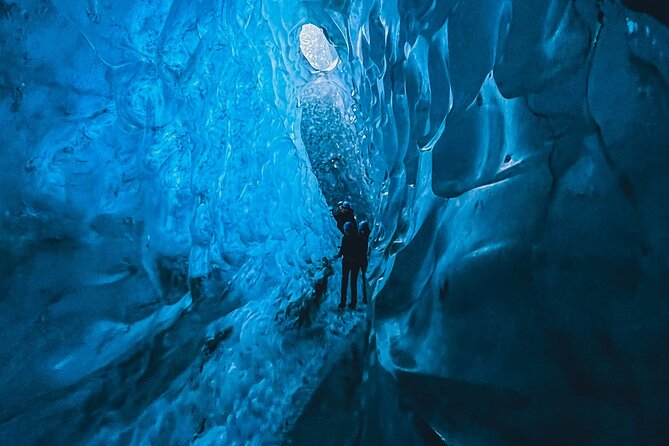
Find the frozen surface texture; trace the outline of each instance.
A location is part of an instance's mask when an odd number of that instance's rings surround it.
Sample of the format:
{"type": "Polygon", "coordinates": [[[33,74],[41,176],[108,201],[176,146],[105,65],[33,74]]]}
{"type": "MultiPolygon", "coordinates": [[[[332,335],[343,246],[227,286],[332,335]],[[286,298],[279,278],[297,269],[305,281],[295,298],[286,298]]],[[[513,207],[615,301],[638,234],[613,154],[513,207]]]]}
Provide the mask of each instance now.
{"type": "Polygon", "coordinates": [[[299,52],[297,33],[302,15],[288,16],[277,2],[124,1],[0,2],[2,154],[1,220],[2,308],[0,315],[0,443],[99,444],[184,444],[194,440],[208,444],[260,444],[280,438],[285,420],[298,415],[292,398],[302,386],[315,385],[321,372],[362,314],[333,315],[338,281],[333,280],[338,233],[299,135],[297,89],[313,78],[299,52]]]}
{"type": "Polygon", "coordinates": [[[331,42],[329,42],[323,30],[319,27],[311,23],[307,23],[302,26],[299,34],[300,50],[314,70],[326,72],[335,68],[339,61],[338,55],[331,42]]]}
{"type": "MultiPolygon", "coordinates": [[[[669,33],[664,12],[651,1],[547,0],[430,0],[0,1],[0,163],[0,256],[0,443],[51,444],[263,444],[279,442],[305,405],[304,389],[315,388],[349,341],[362,313],[333,314],[339,268],[332,260],[339,238],[329,207],[344,198],[374,224],[369,278],[375,293],[370,344],[345,412],[355,414],[338,440],[364,444],[413,444],[440,442],[469,445],[669,444],[666,416],[669,394],[669,136],[669,33]],[[309,22],[323,28],[328,42],[319,41],[324,70],[315,69],[300,52],[300,29],[309,22]]],[[[293,438],[310,434],[305,413],[293,438]]]]}
{"type": "Polygon", "coordinates": [[[669,361],[664,353],[669,345],[669,222],[667,190],[669,178],[669,31],[651,16],[630,11],[617,2],[511,0],[488,2],[382,2],[363,11],[370,18],[361,28],[361,52],[367,73],[384,73],[364,81],[371,94],[370,117],[394,124],[377,126],[372,143],[382,145],[390,166],[380,232],[387,261],[375,307],[375,333],[379,362],[392,376],[404,405],[450,444],[661,444],[669,441],[669,431],[660,414],[667,413],[669,361]]]}

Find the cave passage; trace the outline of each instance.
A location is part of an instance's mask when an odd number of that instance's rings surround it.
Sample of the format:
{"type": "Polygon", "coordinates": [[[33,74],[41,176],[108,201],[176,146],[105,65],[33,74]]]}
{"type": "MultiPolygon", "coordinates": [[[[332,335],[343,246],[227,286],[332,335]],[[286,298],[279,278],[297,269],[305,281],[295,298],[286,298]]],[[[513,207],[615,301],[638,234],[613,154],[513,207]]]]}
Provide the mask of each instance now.
{"type": "Polygon", "coordinates": [[[623,0],[217,0],[198,2],[183,0],[0,0],[0,402],[0,444],[239,445],[245,444],[534,445],[668,444],[669,308],[669,31],[666,10],[658,2],[623,0]],[[336,256],[342,239],[332,213],[338,201],[349,201],[358,219],[372,222],[366,285],[372,302],[355,310],[337,311],[342,263],[336,256]]]}

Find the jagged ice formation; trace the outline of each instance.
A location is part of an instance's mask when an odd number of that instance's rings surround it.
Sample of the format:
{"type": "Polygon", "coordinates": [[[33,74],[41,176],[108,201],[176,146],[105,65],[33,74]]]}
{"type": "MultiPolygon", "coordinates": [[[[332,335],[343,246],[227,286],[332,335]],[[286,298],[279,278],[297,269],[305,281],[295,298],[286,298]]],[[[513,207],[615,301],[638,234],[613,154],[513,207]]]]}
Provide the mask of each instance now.
{"type": "Polygon", "coordinates": [[[652,2],[596,0],[339,0],[123,1],[0,1],[1,190],[0,440],[24,444],[264,444],[290,440],[294,420],[317,426],[305,408],[314,387],[327,390],[327,373],[349,343],[355,344],[354,379],[350,413],[330,422],[343,427],[326,444],[656,444],[669,442],[665,418],[669,393],[669,236],[669,34],[666,13],[652,2]],[[339,239],[329,208],[344,197],[373,225],[369,282],[375,298],[365,313],[334,314],[340,266],[333,259],[339,239]],[[311,35],[325,59],[313,65],[302,55],[299,36],[305,25],[323,28],[327,43],[311,35]]]}

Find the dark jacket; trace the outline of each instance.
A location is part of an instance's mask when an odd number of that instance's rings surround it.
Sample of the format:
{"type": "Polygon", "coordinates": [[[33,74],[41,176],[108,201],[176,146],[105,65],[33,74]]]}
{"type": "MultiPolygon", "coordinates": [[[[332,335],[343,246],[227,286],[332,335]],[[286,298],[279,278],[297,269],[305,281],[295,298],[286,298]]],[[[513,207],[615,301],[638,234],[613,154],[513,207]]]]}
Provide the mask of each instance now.
{"type": "Polygon", "coordinates": [[[342,238],[342,242],[341,246],[339,250],[339,256],[343,256],[343,261],[348,264],[360,265],[360,246],[359,239],[357,234],[345,234],[342,238]]]}
{"type": "Polygon", "coordinates": [[[332,213],[337,223],[338,229],[344,234],[344,226],[346,222],[351,222],[357,229],[357,224],[355,220],[354,213],[352,209],[340,209],[332,213]]]}

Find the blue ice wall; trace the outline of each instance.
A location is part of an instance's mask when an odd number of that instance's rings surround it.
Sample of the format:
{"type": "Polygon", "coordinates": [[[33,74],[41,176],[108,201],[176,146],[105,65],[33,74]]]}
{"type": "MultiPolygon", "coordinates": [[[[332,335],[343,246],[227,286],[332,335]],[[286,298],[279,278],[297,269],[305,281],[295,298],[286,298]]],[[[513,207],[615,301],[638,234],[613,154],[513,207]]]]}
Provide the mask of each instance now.
{"type": "MultiPolygon", "coordinates": [[[[378,122],[372,141],[383,146],[390,168],[377,242],[387,257],[375,306],[375,338],[380,365],[393,377],[403,407],[433,429],[448,444],[569,444],[666,443],[669,433],[657,413],[666,413],[667,331],[668,224],[666,188],[668,160],[668,29],[650,16],[633,12],[616,2],[564,1],[540,2],[522,0],[489,2],[383,2],[361,5],[354,15],[365,17],[357,35],[363,68],[368,75],[360,85],[373,99],[364,106],[378,122]]],[[[388,430],[370,428],[368,441],[388,430]]],[[[376,390],[369,399],[383,399],[383,392],[376,390]]]]}
{"type": "MultiPolygon", "coordinates": [[[[331,356],[360,315],[333,316],[336,265],[332,264],[340,236],[300,135],[298,93],[314,77],[296,46],[299,27],[309,17],[291,2],[117,2],[0,2],[2,45],[2,169],[2,277],[0,442],[71,444],[180,444],[193,440],[207,444],[264,443],[280,438],[285,422],[298,414],[297,392],[303,387],[314,387],[331,356]],[[318,335],[299,337],[294,326],[308,325],[318,335]],[[323,308],[317,327],[310,324],[323,308]]],[[[344,89],[350,84],[344,64],[331,74],[344,89]]],[[[361,144],[348,154],[368,163],[361,144]]]]}
{"type": "MultiPolygon", "coordinates": [[[[0,438],[4,442],[67,444],[264,444],[283,440],[287,423],[302,411],[301,391],[315,387],[359,315],[334,316],[329,308],[335,299],[338,265],[331,262],[339,238],[328,208],[343,195],[375,223],[369,276],[376,300],[368,313],[373,323],[358,415],[350,426],[352,441],[362,444],[415,444],[442,439],[449,444],[666,444],[668,304],[667,176],[669,37],[666,26],[617,2],[512,0],[471,2],[455,0],[251,1],[0,1],[0,91],[1,203],[0,438]],[[304,22],[324,27],[342,62],[331,73],[315,74],[298,51],[298,32],[304,22]]],[[[664,17],[646,2],[625,1],[628,6],[664,17]]]]}

